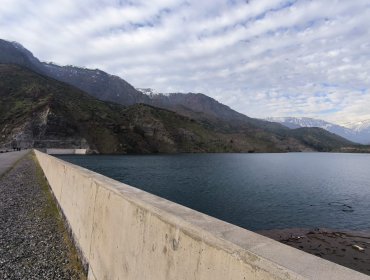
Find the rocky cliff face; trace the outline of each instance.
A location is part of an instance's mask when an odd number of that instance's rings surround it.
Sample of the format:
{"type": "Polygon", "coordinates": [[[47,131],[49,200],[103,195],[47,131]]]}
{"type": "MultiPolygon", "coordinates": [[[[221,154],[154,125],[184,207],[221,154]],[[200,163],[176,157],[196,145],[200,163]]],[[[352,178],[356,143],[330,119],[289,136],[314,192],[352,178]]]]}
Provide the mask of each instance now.
{"type": "MultiPolygon", "coordinates": [[[[40,107],[36,106],[34,111],[25,111],[23,116],[22,112],[18,112],[14,115],[10,113],[11,121],[9,122],[5,121],[4,125],[0,125],[2,138],[0,142],[4,148],[11,148],[15,143],[17,147],[24,148],[52,148],[56,147],[61,148],[90,148],[85,138],[81,136],[81,135],[77,128],[73,124],[69,123],[67,119],[54,113],[48,104],[40,107]]],[[[0,114],[3,118],[4,114],[0,114]]]]}

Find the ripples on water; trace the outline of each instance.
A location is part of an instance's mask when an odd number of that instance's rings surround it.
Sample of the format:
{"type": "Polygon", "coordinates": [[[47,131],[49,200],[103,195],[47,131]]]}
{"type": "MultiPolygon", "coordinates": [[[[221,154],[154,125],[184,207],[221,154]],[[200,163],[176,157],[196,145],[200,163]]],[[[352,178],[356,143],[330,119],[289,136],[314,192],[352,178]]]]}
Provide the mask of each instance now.
{"type": "Polygon", "coordinates": [[[364,154],[300,153],[290,153],[286,154],[190,154],[168,155],[79,156],[58,156],[64,160],[69,161],[128,184],[218,218],[251,230],[259,230],[281,228],[306,228],[321,227],[341,229],[362,230],[370,230],[370,155],[364,154]]]}

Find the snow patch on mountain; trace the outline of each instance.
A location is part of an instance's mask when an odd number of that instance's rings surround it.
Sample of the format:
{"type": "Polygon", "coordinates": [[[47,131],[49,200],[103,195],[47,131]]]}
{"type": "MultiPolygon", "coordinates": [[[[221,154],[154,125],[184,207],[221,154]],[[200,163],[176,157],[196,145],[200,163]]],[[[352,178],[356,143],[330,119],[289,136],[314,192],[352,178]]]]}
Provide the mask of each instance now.
{"type": "Polygon", "coordinates": [[[290,128],[309,127],[318,127],[326,129],[336,126],[335,124],[327,122],[323,120],[313,119],[314,118],[298,117],[270,117],[265,119],[268,121],[274,122],[278,122],[287,126],[290,128]]]}
{"type": "Polygon", "coordinates": [[[159,92],[154,89],[150,88],[136,88],[137,91],[139,91],[144,94],[150,96],[148,97],[153,97],[161,95],[165,96],[169,96],[171,94],[169,93],[163,93],[159,92]]]}
{"type": "Polygon", "coordinates": [[[351,141],[362,144],[370,144],[370,120],[366,120],[361,122],[351,123],[344,125],[339,125],[322,120],[318,119],[303,117],[269,117],[265,120],[273,122],[277,122],[286,126],[292,129],[303,127],[317,127],[322,128],[328,131],[336,134],[351,141]]]}
{"type": "Polygon", "coordinates": [[[362,121],[352,122],[344,124],[343,126],[344,126],[351,129],[356,131],[359,132],[367,130],[370,130],[370,120],[364,120],[362,121]]]}

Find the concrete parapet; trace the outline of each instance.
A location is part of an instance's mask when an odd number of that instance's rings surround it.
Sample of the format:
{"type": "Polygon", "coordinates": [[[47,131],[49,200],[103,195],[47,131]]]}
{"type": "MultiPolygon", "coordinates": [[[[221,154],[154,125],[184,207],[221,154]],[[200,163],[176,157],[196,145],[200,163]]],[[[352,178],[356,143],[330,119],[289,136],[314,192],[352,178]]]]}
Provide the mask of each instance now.
{"type": "Polygon", "coordinates": [[[48,148],[47,150],[46,148],[46,153],[49,154],[59,155],[68,154],[86,154],[87,150],[88,149],[71,149],[53,148],[48,148]]]}
{"type": "Polygon", "coordinates": [[[54,194],[68,222],[76,242],[89,266],[88,279],[172,279],[198,279],[202,280],[249,279],[349,279],[353,280],[370,279],[368,276],[287,246],[268,238],[214,218],[90,171],[35,150],[36,155],[54,194]]]}

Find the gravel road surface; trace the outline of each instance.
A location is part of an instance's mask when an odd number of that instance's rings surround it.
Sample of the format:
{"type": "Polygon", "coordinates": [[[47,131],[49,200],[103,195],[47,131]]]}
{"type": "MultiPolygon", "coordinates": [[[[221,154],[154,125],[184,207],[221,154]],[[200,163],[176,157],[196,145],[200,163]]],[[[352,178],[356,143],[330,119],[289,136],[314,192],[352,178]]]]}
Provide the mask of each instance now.
{"type": "MultiPolygon", "coordinates": [[[[41,169],[34,160],[34,155],[30,152],[0,179],[0,279],[86,279],[75,249],[68,235],[42,173],[41,169]]],[[[1,154],[0,162],[6,156],[7,162],[16,161],[22,154],[10,154],[1,154]]]]}
{"type": "Polygon", "coordinates": [[[4,153],[0,153],[0,176],[13,166],[15,162],[21,158],[30,151],[28,150],[22,150],[24,151],[10,152],[4,153]]]}

